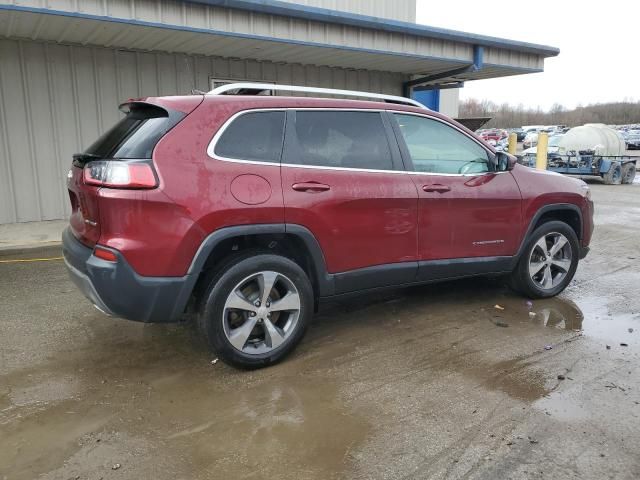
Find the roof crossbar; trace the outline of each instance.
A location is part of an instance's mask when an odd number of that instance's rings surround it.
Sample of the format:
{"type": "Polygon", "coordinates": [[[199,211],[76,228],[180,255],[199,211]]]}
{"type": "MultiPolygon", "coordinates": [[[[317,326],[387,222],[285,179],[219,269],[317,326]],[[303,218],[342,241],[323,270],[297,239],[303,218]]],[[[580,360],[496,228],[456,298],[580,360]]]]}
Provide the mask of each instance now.
{"type": "Polygon", "coordinates": [[[365,98],[380,100],[390,103],[401,104],[427,109],[423,104],[412,99],[404,97],[367,92],[315,87],[273,84],[265,83],[242,82],[238,83],[231,83],[217,87],[206,94],[211,95],[223,95],[235,90],[242,92],[242,94],[247,94],[247,91],[255,91],[256,93],[264,91],[283,91],[329,95],[365,98]]]}

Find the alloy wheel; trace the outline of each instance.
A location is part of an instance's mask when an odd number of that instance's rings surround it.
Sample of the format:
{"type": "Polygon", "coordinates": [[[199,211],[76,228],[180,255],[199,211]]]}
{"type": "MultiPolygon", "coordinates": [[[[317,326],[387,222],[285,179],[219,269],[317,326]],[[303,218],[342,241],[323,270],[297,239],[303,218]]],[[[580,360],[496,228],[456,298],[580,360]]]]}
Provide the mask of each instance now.
{"type": "Polygon", "coordinates": [[[238,350],[246,354],[255,355],[268,353],[285,343],[295,330],[300,315],[301,305],[300,294],[291,280],[283,274],[272,271],[261,271],[247,277],[237,284],[227,297],[223,312],[223,321],[224,333],[231,344],[238,350]]]}
{"type": "Polygon", "coordinates": [[[541,237],[534,245],[529,258],[529,276],[536,286],[544,290],[551,290],[557,287],[567,276],[572,264],[572,256],[573,254],[570,242],[563,234],[555,232],[550,232],[541,237]]]}

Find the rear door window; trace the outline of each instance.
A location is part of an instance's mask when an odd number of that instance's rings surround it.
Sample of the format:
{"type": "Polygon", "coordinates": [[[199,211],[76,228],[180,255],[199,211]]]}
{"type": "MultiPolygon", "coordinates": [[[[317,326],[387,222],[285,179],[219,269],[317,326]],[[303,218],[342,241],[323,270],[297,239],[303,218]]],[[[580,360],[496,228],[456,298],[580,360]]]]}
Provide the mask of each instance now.
{"type": "Polygon", "coordinates": [[[392,156],[382,118],[380,112],[344,111],[296,111],[293,131],[287,143],[284,163],[326,167],[383,170],[393,170],[392,156]]]}
{"type": "Polygon", "coordinates": [[[279,162],[282,150],[285,116],[285,111],[268,111],[266,112],[255,112],[245,113],[236,118],[223,132],[214,147],[214,155],[225,158],[264,162],[279,162]]]}
{"type": "Polygon", "coordinates": [[[98,158],[123,159],[151,159],[154,147],[163,136],[186,115],[180,112],[168,111],[160,107],[148,104],[134,104],[129,107],[128,114],[83,152],[87,156],[98,158]]]}

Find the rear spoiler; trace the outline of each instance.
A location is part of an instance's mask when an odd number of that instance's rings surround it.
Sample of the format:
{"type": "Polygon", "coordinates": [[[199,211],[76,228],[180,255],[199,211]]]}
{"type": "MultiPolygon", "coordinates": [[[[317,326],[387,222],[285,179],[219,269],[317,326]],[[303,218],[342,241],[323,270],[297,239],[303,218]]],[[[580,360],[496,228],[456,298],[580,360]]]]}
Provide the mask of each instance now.
{"type": "Polygon", "coordinates": [[[121,111],[128,106],[137,105],[147,105],[160,108],[169,111],[176,111],[187,115],[197,108],[204,101],[204,95],[190,95],[188,96],[147,97],[141,98],[131,98],[121,104],[119,107],[121,111]]]}

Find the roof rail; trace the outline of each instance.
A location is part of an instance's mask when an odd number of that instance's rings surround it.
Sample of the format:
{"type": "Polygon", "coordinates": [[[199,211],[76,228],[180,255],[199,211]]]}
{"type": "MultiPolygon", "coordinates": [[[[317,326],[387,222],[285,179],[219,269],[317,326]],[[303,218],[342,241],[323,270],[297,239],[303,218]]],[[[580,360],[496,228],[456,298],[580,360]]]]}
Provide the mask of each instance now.
{"type": "Polygon", "coordinates": [[[328,95],[359,97],[381,100],[391,103],[402,104],[428,109],[422,104],[412,99],[404,97],[382,94],[359,91],[325,88],[302,86],[285,85],[264,83],[241,82],[239,83],[232,83],[220,86],[208,92],[207,95],[222,95],[230,91],[237,90],[250,90],[263,91],[267,90],[278,91],[284,91],[308,93],[314,93],[328,95]]]}

